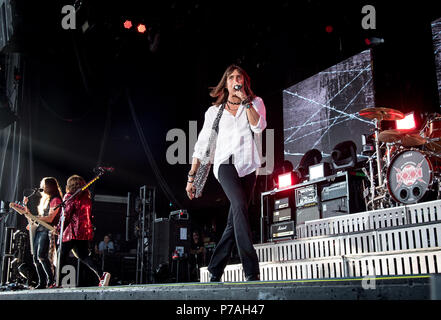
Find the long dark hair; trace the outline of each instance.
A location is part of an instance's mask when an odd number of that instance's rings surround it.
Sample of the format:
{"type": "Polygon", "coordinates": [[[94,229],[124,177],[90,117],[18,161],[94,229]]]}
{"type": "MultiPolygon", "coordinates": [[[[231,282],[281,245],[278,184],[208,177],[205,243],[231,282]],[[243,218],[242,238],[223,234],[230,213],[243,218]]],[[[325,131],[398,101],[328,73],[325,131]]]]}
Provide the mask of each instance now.
{"type": "Polygon", "coordinates": [[[222,77],[217,86],[211,88],[210,96],[217,99],[213,103],[213,105],[218,105],[226,102],[228,98],[227,80],[229,76],[236,70],[244,77],[244,87],[245,93],[249,96],[251,100],[254,99],[255,95],[251,89],[251,83],[250,78],[246,71],[239,66],[234,64],[232,64],[226,69],[222,77]]]}
{"type": "Polygon", "coordinates": [[[62,200],[63,195],[60,187],[58,182],[56,178],[52,177],[47,177],[42,180],[44,180],[44,184],[47,189],[46,191],[48,195],[52,198],[56,197],[60,197],[62,200]]]}

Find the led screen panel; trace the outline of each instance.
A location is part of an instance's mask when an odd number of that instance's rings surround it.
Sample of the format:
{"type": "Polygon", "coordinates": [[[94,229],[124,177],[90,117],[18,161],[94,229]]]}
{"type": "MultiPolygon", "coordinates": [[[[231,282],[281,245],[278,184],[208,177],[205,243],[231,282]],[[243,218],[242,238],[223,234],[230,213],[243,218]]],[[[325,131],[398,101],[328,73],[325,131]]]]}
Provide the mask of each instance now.
{"type": "Polygon", "coordinates": [[[330,161],[329,157],[334,146],[343,141],[350,140],[354,141],[357,147],[357,154],[361,156],[362,146],[362,134],[372,134],[374,126],[373,121],[359,116],[358,112],[365,108],[375,107],[374,98],[373,79],[370,50],[366,50],[284,90],[283,96],[284,148],[284,158],[292,163],[295,169],[306,151],[316,148],[323,153],[323,161],[330,161]]]}

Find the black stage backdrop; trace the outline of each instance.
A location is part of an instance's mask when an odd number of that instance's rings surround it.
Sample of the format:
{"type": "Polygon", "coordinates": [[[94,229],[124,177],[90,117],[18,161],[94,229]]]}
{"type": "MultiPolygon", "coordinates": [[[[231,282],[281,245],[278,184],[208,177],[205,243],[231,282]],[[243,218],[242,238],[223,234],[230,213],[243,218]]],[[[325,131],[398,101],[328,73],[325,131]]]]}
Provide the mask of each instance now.
{"type": "Polygon", "coordinates": [[[441,108],[441,18],[432,22],[431,26],[432,28],[433,42],[435,61],[436,72],[437,78],[440,106],[441,108]]]}

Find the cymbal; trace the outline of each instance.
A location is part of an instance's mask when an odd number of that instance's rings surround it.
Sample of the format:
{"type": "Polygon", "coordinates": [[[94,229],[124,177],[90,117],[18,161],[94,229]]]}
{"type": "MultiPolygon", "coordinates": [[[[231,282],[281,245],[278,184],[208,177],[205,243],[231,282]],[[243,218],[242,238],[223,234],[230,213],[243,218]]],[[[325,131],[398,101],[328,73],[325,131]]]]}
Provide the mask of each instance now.
{"type": "Polygon", "coordinates": [[[427,140],[419,135],[418,133],[407,133],[392,129],[393,130],[385,130],[380,133],[378,137],[380,141],[390,143],[397,143],[407,147],[418,146],[426,144],[427,140]]]}
{"type": "Polygon", "coordinates": [[[389,143],[398,142],[401,138],[402,135],[400,131],[391,129],[392,130],[385,130],[381,132],[380,133],[378,137],[378,138],[380,141],[389,143]]]}
{"type": "Polygon", "coordinates": [[[401,144],[404,146],[408,147],[415,146],[419,146],[423,145],[428,142],[427,141],[426,139],[417,134],[405,134],[401,139],[401,144]]]}
{"type": "Polygon", "coordinates": [[[400,120],[405,118],[403,117],[405,117],[403,113],[397,110],[389,108],[380,107],[376,107],[374,108],[366,108],[359,111],[359,115],[366,118],[370,119],[385,120],[400,120]]]}

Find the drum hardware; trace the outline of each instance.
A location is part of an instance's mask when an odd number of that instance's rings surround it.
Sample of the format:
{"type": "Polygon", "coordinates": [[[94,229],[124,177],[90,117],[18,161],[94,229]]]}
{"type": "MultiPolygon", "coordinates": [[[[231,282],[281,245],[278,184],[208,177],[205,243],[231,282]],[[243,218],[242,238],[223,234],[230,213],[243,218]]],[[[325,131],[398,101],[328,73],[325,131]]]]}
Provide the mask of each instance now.
{"type": "Polygon", "coordinates": [[[398,206],[441,198],[441,115],[437,114],[429,118],[423,128],[419,132],[398,130],[380,130],[380,121],[385,120],[399,120],[401,116],[400,112],[392,109],[384,108],[367,108],[358,112],[362,116],[374,120],[375,126],[374,135],[364,135],[363,145],[367,146],[363,153],[368,157],[363,171],[368,178],[363,184],[363,196],[368,210],[373,210],[385,207],[398,206]]]}
{"type": "Polygon", "coordinates": [[[414,132],[410,133],[411,132],[403,132],[399,130],[391,129],[393,130],[386,130],[382,131],[379,135],[379,140],[383,142],[390,143],[395,143],[400,144],[406,147],[410,147],[419,146],[423,145],[427,143],[427,139],[423,137],[419,134],[414,132]]]}
{"type": "MultiPolygon", "coordinates": [[[[360,116],[374,121],[375,129],[374,128],[375,136],[375,153],[368,159],[369,171],[369,175],[371,198],[368,202],[366,207],[368,208],[377,209],[375,203],[378,199],[377,193],[380,193],[379,197],[384,199],[383,195],[387,192],[383,179],[383,172],[384,168],[382,163],[382,159],[380,149],[380,139],[381,121],[386,120],[400,120],[404,118],[404,114],[398,110],[380,107],[381,108],[368,108],[362,109],[359,113],[360,116]],[[376,162],[376,176],[374,173],[374,167],[373,162],[375,158],[376,162]],[[378,185],[375,184],[375,175],[378,180],[378,185]]],[[[383,142],[393,143],[397,142],[396,136],[396,132],[390,132],[390,134],[383,135],[382,139],[388,140],[383,142]]],[[[385,204],[380,200],[379,205],[382,209],[385,204]]]]}
{"type": "Polygon", "coordinates": [[[425,149],[440,152],[441,150],[441,144],[439,143],[441,136],[441,115],[436,113],[429,116],[426,122],[423,127],[420,131],[420,135],[428,140],[425,146],[425,149]]]}

